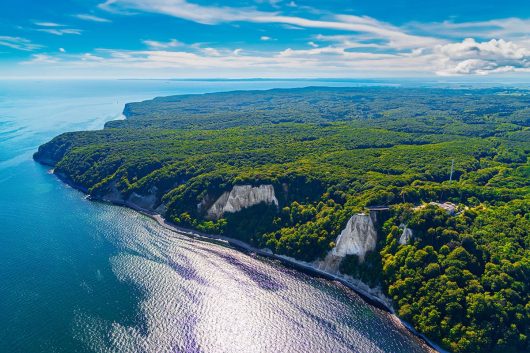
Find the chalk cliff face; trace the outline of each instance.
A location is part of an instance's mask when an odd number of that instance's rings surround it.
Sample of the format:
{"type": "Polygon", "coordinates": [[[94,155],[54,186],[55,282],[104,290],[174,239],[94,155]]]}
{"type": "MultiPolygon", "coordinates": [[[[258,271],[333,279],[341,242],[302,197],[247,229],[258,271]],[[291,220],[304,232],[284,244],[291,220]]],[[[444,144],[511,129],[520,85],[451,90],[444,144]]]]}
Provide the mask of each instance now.
{"type": "Polygon", "coordinates": [[[218,219],[226,213],[234,213],[246,208],[263,203],[278,206],[278,201],[275,195],[274,188],[272,185],[261,185],[257,187],[254,187],[250,185],[235,185],[230,192],[226,192],[221,195],[207,211],[207,218],[212,219],[218,219]]]}
{"type": "Polygon", "coordinates": [[[409,243],[413,236],[413,234],[412,230],[405,225],[402,225],[399,227],[403,229],[403,231],[398,241],[400,245],[405,245],[409,243]]]}
{"type": "Polygon", "coordinates": [[[147,194],[143,195],[135,192],[132,193],[127,200],[127,203],[129,203],[146,210],[154,210],[158,200],[156,195],[158,190],[156,186],[154,186],[149,189],[147,194]]]}
{"type": "Polygon", "coordinates": [[[363,261],[365,255],[368,251],[375,250],[377,241],[377,233],[371,217],[365,214],[357,214],[350,218],[346,226],[337,238],[336,245],[332,252],[335,256],[343,257],[347,255],[355,255],[359,256],[360,261],[363,261]]]}
{"type": "Polygon", "coordinates": [[[133,191],[127,199],[118,189],[115,182],[113,182],[110,187],[110,191],[101,197],[97,197],[97,199],[121,205],[125,205],[135,209],[139,209],[145,211],[155,212],[161,215],[165,215],[166,211],[166,206],[164,203],[160,203],[157,197],[157,192],[158,190],[156,186],[151,187],[145,195],[134,192],[133,191]]]}
{"type": "Polygon", "coordinates": [[[368,251],[375,250],[377,243],[377,232],[375,227],[373,218],[369,215],[363,214],[356,214],[349,219],[346,226],[337,238],[335,247],[330,251],[324,259],[315,263],[319,269],[333,273],[339,273],[339,268],[341,260],[347,255],[357,255],[360,262],[364,261],[364,257],[368,251]]]}

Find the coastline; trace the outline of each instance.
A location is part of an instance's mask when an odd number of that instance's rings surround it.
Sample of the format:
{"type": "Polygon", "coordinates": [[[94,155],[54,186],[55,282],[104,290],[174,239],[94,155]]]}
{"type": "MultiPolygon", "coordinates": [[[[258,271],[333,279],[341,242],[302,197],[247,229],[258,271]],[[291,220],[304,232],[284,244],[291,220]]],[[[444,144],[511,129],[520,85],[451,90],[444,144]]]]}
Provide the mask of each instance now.
{"type": "MultiPolygon", "coordinates": [[[[120,202],[91,196],[86,188],[81,187],[70,180],[67,176],[56,173],[53,168],[49,171],[65,184],[85,194],[87,199],[96,202],[102,202],[131,209],[157,222],[159,226],[176,233],[201,241],[205,241],[215,243],[219,245],[231,247],[248,255],[253,256],[257,255],[263,257],[281,262],[285,266],[289,267],[312,276],[323,278],[330,281],[338,282],[354,292],[361,297],[364,301],[373,306],[390,314],[393,320],[397,323],[401,325],[415,336],[422,340],[427,346],[435,352],[442,353],[451,353],[438,346],[423,334],[419,332],[409,323],[398,317],[392,305],[382,298],[360,287],[359,283],[353,283],[353,278],[349,279],[344,276],[339,276],[316,268],[309,263],[297,260],[287,256],[275,254],[270,251],[260,249],[240,240],[225,236],[209,234],[172,224],[159,214],[153,211],[145,209],[126,201],[120,202]]],[[[52,164],[36,161],[45,166],[53,166],[52,164]]]]}
{"type": "Polygon", "coordinates": [[[202,241],[214,242],[222,246],[229,246],[248,255],[253,256],[257,255],[281,262],[284,266],[289,267],[312,276],[326,279],[326,280],[338,282],[354,292],[361,297],[364,301],[373,306],[390,314],[395,322],[401,325],[415,336],[419,338],[431,349],[435,352],[442,353],[450,353],[443,349],[424,335],[416,330],[411,324],[398,317],[393,307],[380,298],[375,295],[370,293],[344,277],[338,276],[316,268],[307,263],[283,255],[279,255],[262,249],[256,248],[251,245],[240,240],[220,235],[213,235],[204,233],[194,230],[177,226],[166,220],[159,214],[146,210],[140,208],[134,205],[126,203],[122,204],[104,200],[93,199],[94,201],[109,203],[113,205],[129,208],[155,221],[161,226],[178,234],[183,235],[202,241]]]}

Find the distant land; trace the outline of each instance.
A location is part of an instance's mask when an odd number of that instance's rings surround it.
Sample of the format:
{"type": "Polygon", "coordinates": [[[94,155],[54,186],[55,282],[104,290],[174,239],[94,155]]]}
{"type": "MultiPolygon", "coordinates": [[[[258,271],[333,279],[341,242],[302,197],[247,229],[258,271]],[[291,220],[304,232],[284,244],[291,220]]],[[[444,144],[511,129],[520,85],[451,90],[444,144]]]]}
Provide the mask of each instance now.
{"type": "Polygon", "coordinates": [[[378,87],[336,88],[312,87],[297,89],[279,89],[161,97],[124,106],[125,120],[108,121],[103,130],[65,133],[39,147],[34,159],[53,168],[58,177],[96,198],[159,214],[175,225],[208,233],[229,236],[271,253],[286,256],[354,283],[394,308],[398,316],[450,352],[528,352],[530,348],[530,91],[504,88],[464,89],[378,87]]]}

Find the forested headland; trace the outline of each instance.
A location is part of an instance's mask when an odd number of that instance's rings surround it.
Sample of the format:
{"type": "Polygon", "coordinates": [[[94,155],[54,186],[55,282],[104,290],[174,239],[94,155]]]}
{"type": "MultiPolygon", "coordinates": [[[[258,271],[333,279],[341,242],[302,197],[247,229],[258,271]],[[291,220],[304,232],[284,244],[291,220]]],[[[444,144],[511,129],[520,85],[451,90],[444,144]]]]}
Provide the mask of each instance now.
{"type": "Polygon", "coordinates": [[[378,223],[378,246],[361,261],[354,255],[347,256],[339,266],[342,272],[361,279],[370,286],[380,286],[393,301],[399,315],[421,332],[452,352],[530,352],[530,92],[524,90],[404,88],[385,87],[333,88],[312,88],[233,92],[165,97],[126,105],[124,112],[128,119],[108,122],[103,130],[65,133],[40,147],[34,159],[55,167],[55,172],[97,198],[115,195],[127,200],[132,194],[152,198],[153,206],[173,223],[207,232],[228,235],[272,251],[306,261],[322,259],[335,245],[336,238],[352,215],[376,204],[390,208],[378,223]],[[206,207],[237,185],[266,185],[273,185],[278,205],[262,203],[213,219],[205,214],[206,207]],[[399,242],[404,227],[411,229],[414,236],[405,245],[399,242]],[[451,202],[456,206],[454,212],[449,212],[430,202],[451,202]]]}

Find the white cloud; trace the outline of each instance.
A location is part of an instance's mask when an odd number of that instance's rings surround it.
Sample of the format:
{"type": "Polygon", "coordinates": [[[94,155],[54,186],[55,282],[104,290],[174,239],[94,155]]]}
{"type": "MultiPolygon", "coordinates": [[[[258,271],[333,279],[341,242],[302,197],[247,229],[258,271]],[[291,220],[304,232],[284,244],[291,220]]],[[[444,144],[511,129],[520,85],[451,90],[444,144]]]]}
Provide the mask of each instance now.
{"type": "Polygon", "coordinates": [[[80,35],[82,31],[78,29],[66,28],[65,29],[61,28],[41,28],[39,29],[35,29],[38,31],[60,36],[67,34],[80,35]]]}
{"type": "Polygon", "coordinates": [[[294,50],[289,48],[279,53],[280,57],[306,58],[311,57],[321,57],[321,61],[328,59],[330,55],[337,56],[337,60],[346,62],[350,60],[365,59],[370,60],[394,58],[398,56],[394,54],[380,53],[358,52],[348,52],[345,48],[328,46],[329,47],[316,48],[305,50],[294,50]],[[326,55],[326,59],[322,57],[326,55]]]}
{"type": "Polygon", "coordinates": [[[65,25],[53,22],[34,22],[34,24],[40,28],[34,29],[37,31],[61,36],[65,34],[71,34],[80,35],[82,31],[78,29],[68,28],[63,28],[68,26],[65,25]]]}
{"type": "Polygon", "coordinates": [[[406,26],[412,30],[420,30],[427,33],[432,33],[438,36],[445,36],[455,38],[475,37],[476,38],[502,38],[506,40],[516,41],[530,38],[530,19],[514,18],[504,18],[502,19],[495,19],[484,21],[456,22],[449,21],[430,23],[411,23],[406,26]]]}
{"type": "Polygon", "coordinates": [[[52,22],[35,22],[35,25],[42,27],[64,27],[65,25],[60,24],[52,22]]]}
{"type": "Polygon", "coordinates": [[[162,49],[179,47],[184,45],[183,43],[175,39],[171,39],[171,40],[167,42],[163,42],[151,40],[144,40],[143,43],[153,49],[162,49]]]}
{"type": "Polygon", "coordinates": [[[62,53],[65,53],[67,51],[65,49],[61,47],[60,49],[59,47],[59,51],[62,53]]]}
{"type": "Polygon", "coordinates": [[[42,46],[37,44],[32,43],[30,40],[23,38],[19,37],[5,36],[0,36],[0,46],[3,46],[23,51],[31,51],[36,50],[42,48],[42,46]]]}
{"type": "Polygon", "coordinates": [[[202,52],[206,55],[209,56],[213,56],[217,57],[221,56],[221,55],[220,51],[214,48],[206,47],[208,48],[201,48],[202,52]]]}
{"type": "Polygon", "coordinates": [[[281,24],[281,27],[285,29],[301,31],[306,29],[305,28],[291,25],[283,24],[281,24]]]}
{"type": "MultiPolygon", "coordinates": [[[[81,61],[82,62],[96,62],[104,64],[107,60],[103,57],[91,54],[92,53],[85,53],[78,57],[81,61]]],[[[116,58],[118,58],[121,56],[117,55],[116,54],[116,58]]],[[[122,55],[121,57],[123,58],[124,56],[122,55]]]]}
{"type": "Polygon", "coordinates": [[[90,21],[104,23],[110,23],[111,21],[111,20],[97,16],[89,14],[77,14],[72,16],[86,21],[90,21]]]}
{"type": "Polygon", "coordinates": [[[99,5],[100,8],[112,12],[121,12],[131,10],[136,10],[154,13],[158,13],[189,20],[205,24],[214,24],[224,22],[245,21],[250,17],[260,15],[262,12],[247,8],[218,7],[212,6],[203,6],[189,3],[184,0],[107,0],[106,2],[99,5]]]}
{"type": "Polygon", "coordinates": [[[382,44],[374,43],[369,41],[366,36],[350,35],[324,35],[318,34],[315,38],[320,41],[323,41],[336,44],[346,48],[367,48],[386,49],[390,49],[387,44],[382,44]]]}
{"type": "Polygon", "coordinates": [[[218,77],[256,77],[257,72],[261,77],[346,77],[374,75],[388,75],[389,72],[395,73],[418,72],[426,69],[427,61],[422,57],[407,57],[398,55],[363,53],[350,53],[338,48],[319,48],[305,51],[289,49],[278,53],[264,52],[249,52],[238,49],[233,50],[225,49],[203,48],[198,43],[178,51],[154,50],[133,51],[100,49],[93,53],[86,53],[82,55],[62,55],[55,58],[56,62],[37,62],[33,60],[29,62],[37,72],[76,72],[77,77],[88,71],[92,76],[105,72],[113,77],[138,77],[142,76],[153,77],[206,77],[214,75],[218,77]]]}
{"type": "Polygon", "coordinates": [[[316,20],[299,17],[281,15],[276,12],[269,12],[259,11],[253,8],[244,8],[209,6],[203,6],[189,3],[185,0],[108,0],[99,7],[110,11],[121,10],[133,10],[163,14],[196,22],[209,25],[227,22],[236,22],[241,21],[257,23],[274,23],[305,28],[315,28],[336,30],[360,33],[364,33],[372,38],[386,40],[391,47],[400,48],[412,48],[443,43],[443,41],[432,37],[407,34],[400,28],[381,22],[369,17],[346,15],[335,15],[332,20],[316,20]]]}
{"type": "MultiPolygon", "coordinates": [[[[481,75],[504,72],[530,72],[530,20],[509,19],[464,23],[449,22],[425,24],[408,24],[400,27],[369,17],[312,12],[308,17],[288,16],[276,11],[261,11],[253,7],[236,7],[201,5],[182,0],[108,0],[99,7],[109,11],[124,13],[132,11],[162,14],[209,25],[242,22],[272,24],[279,26],[306,30],[307,35],[301,46],[275,51],[246,50],[238,43],[233,48],[219,47],[218,43],[197,43],[189,45],[174,39],[167,41],[144,40],[147,50],[97,49],[82,55],[68,54],[63,50],[54,57],[42,54],[29,61],[34,67],[43,66],[74,71],[92,70],[114,74],[128,72],[129,76],[150,75],[193,77],[213,75],[217,77],[230,76],[308,77],[313,76],[327,77],[431,75],[481,75]],[[469,36],[476,39],[463,39],[458,33],[480,33],[469,36]],[[318,34],[314,29],[326,34],[318,34]],[[489,38],[504,38],[495,40],[489,38]]],[[[42,22],[37,30],[57,35],[82,33],[81,31],[51,22],[42,22]]],[[[0,36],[0,45],[25,47],[23,41],[10,41],[0,36]]],[[[81,19],[99,22],[91,15],[74,15],[81,19]]],[[[275,40],[264,34],[259,39],[263,41],[275,40]]],[[[290,5],[285,1],[280,3],[273,1],[274,5],[290,5]]],[[[25,45],[29,49],[33,44],[28,41],[25,45]]]]}
{"type": "Polygon", "coordinates": [[[438,56],[442,67],[437,73],[441,75],[469,74],[482,75],[493,73],[516,71],[530,71],[530,50],[520,46],[510,41],[492,39],[492,40],[484,42],[478,42],[474,39],[468,38],[460,42],[437,46],[434,50],[434,54],[438,56]]]}
{"type": "Polygon", "coordinates": [[[51,56],[44,54],[34,54],[33,56],[32,54],[32,59],[23,63],[26,64],[37,63],[54,64],[58,62],[58,60],[51,56]]]}
{"type": "Polygon", "coordinates": [[[390,47],[405,49],[424,46],[428,46],[440,43],[444,41],[431,37],[425,37],[412,35],[405,33],[396,27],[383,23],[371,18],[366,17],[339,15],[335,16],[337,21],[331,21],[313,20],[296,17],[270,15],[253,18],[253,22],[272,23],[280,23],[298,26],[308,28],[315,28],[337,30],[361,33],[366,35],[371,39],[381,39],[386,41],[390,47]]]}
{"type": "MultiPolygon", "coordinates": [[[[355,50],[351,47],[342,45],[348,42],[347,38],[333,38],[332,44],[308,49],[287,49],[276,52],[266,51],[248,51],[241,48],[234,49],[209,47],[202,43],[186,45],[174,40],[167,42],[146,41],[150,49],[136,51],[113,49],[98,49],[94,52],[81,55],[61,53],[55,56],[42,54],[35,55],[26,63],[35,68],[40,67],[39,72],[51,72],[63,70],[71,72],[106,72],[111,75],[159,77],[202,77],[214,75],[218,77],[257,77],[256,73],[264,77],[304,77],[405,76],[431,75],[435,72],[439,75],[481,75],[504,72],[530,72],[530,50],[509,41],[499,40],[480,42],[472,39],[425,48],[397,52],[355,50]]],[[[6,39],[0,36],[0,44],[6,39]]]]}
{"type": "Polygon", "coordinates": [[[278,8],[280,3],[284,0],[254,0],[258,3],[267,3],[273,7],[278,8]]]}

